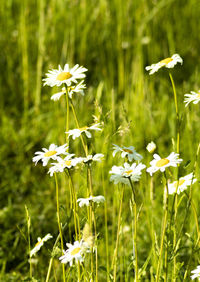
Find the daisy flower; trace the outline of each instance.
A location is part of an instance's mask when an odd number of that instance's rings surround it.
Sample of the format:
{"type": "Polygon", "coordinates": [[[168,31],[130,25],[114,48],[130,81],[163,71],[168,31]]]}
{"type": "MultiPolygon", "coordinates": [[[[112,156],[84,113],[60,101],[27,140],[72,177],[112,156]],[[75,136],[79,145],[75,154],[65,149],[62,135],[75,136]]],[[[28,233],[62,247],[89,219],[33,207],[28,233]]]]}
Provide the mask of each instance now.
{"type": "Polygon", "coordinates": [[[67,146],[67,144],[65,144],[61,146],[58,147],[57,145],[53,144],[52,143],[49,147],[49,149],[43,148],[42,147],[43,152],[41,151],[35,152],[35,154],[36,156],[32,159],[36,166],[38,162],[40,159],[43,163],[43,167],[44,165],[45,167],[50,159],[57,160],[59,155],[62,154],[66,154],[67,146]]]}
{"type": "Polygon", "coordinates": [[[89,206],[89,205],[91,201],[97,203],[101,203],[105,202],[105,198],[104,197],[100,195],[101,196],[97,196],[93,197],[95,196],[91,196],[88,198],[80,198],[76,201],[78,202],[80,207],[83,207],[84,205],[89,206]]]}
{"type": "Polygon", "coordinates": [[[186,94],[184,95],[185,97],[184,103],[186,103],[185,106],[185,107],[189,106],[187,105],[192,102],[193,104],[197,104],[200,100],[200,90],[197,92],[191,91],[192,94],[186,94]]]}
{"type": "Polygon", "coordinates": [[[189,185],[190,187],[190,185],[195,183],[197,180],[197,179],[193,177],[193,173],[191,173],[183,177],[179,178],[179,181],[176,181],[172,183],[169,183],[168,186],[169,194],[173,194],[176,193],[176,188],[177,190],[177,195],[178,194],[179,194],[185,190],[186,190],[189,185]],[[178,186],[178,190],[177,188],[177,184],[178,186]]]}
{"type": "Polygon", "coordinates": [[[152,174],[159,170],[162,172],[164,172],[167,167],[171,166],[176,167],[177,165],[178,164],[182,162],[182,159],[178,159],[179,156],[180,155],[173,152],[167,157],[162,159],[158,154],[155,154],[153,155],[154,159],[150,162],[151,168],[150,166],[147,170],[150,174],[152,177],[152,174]]]}
{"type": "Polygon", "coordinates": [[[77,64],[72,68],[70,69],[68,64],[65,64],[64,69],[62,69],[60,65],[59,65],[58,69],[54,69],[49,71],[46,75],[47,76],[44,80],[43,78],[44,84],[44,86],[47,85],[51,87],[56,86],[61,86],[62,84],[66,84],[67,86],[71,86],[71,83],[77,83],[77,79],[81,79],[85,77],[84,71],[85,73],[87,70],[87,69],[81,66],[80,68],[78,64],[77,64]]]}
{"type": "Polygon", "coordinates": [[[68,263],[69,261],[70,266],[72,266],[74,258],[76,263],[80,262],[80,263],[84,261],[84,256],[85,252],[90,252],[88,251],[90,250],[86,249],[86,245],[84,243],[82,239],[79,243],[79,241],[75,241],[73,245],[69,243],[66,244],[68,248],[65,252],[64,250],[63,253],[65,254],[58,259],[62,262],[60,263],[68,263]]]}
{"type": "Polygon", "coordinates": [[[156,148],[156,145],[152,140],[147,146],[146,148],[149,153],[153,153],[154,152],[156,148]]]}
{"type": "Polygon", "coordinates": [[[132,146],[128,147],[122,146],[124,147],[120,147],[117,145],[113,144],[113,157],[115,156],[117,152],[121,152],[121,157],[124,158],[127,156],[129,161],[131,162],[133,159],[136,160],[141,160],[143,157],[134,150],[136,149],[132,146]]]}
{"type": "Polygon", "coordinates": [[[63,159],[59,157],[57,160],[59,162],[55,163],[51,163],[52,166],[50,168],[48,172],[51,175],[49,176],[53,176],[53,174],[59,172],[63,172],[65,168],[71,169],[69,168],[74,167],[79,163],[82,162],[82,158],[71,158],[75,155],[73,154],[69,154],[63,159]]]}
{"type": "Polygon", "coordinates": [[[88,138],[91,138],[92,136],[90,132],[88,131],[91,130],[102,131],[102,130],[100,127],[99,129],[100,123],[96,123],[98,124],[93,124],[93,125],[89,127],[87,126],[77,129],[69,130],[70,131],[64,133],[68,134],[68,137],[70,137],[71,135],[73,140],[77,138],[77,137],[81,137],[79,136],[84,132],[88,138]]]}
{"type": "MultiPolygon", "coordinates": [[[[68,89],[68,94],[71,99],[72,99],[73,92],[74,93],[79,93],[84,96],[84,91],[82,90],[86,88],[86,85],[82,83],[84,82],[83,80],[78,84],[73,86],[69,86],[68,89]]],[[[57,101],[61,98],[60,97],[66,94],[66,89],[67,88],[63,87],[61,92],[55,93],[55,94],[51,96],[51,100],[57,101]]]]}
{"type": "Polygon", "coordinates": [[[156,72],[161,68],[164,67],[169,68],[173,68],[177,63],[181,63],[182,65],[183,61],[179,54],[174,54],[173,56],[162,60],[159,62],[155,64],[150,65],[152,66],[147,66],[145,69],[148,71],[150,71],[149,74],[150,75],[156,72]]]}
{"type": "Polygon", "coordinates": [[[46,236],[41,239],[39,236],[37,239],[38,241],[35,246],[31,251],[30,253],[30,257],[31,257],[37,253],[43,245],[45,241],[46,241],[50,239],[54,237],[50,234],[47,234],[46,236]]]}
{"type": "Polygon", "coordinates": [[[127,163],[124,163],[124,167],[122,166],[113,166],[110,172],[108,173],[112,174],[109,180],[114,182],[114,184],[123,183],[129,185],[130,185],[129,178],[133,181],[137,182],[140,178],[142,173],[141,171],[146,167],[145,165],[141,163],[138,165],[137,166],[135,162],[131,165],[127,163]]]}
{"type": "Polygon", "coordinates": [[[95,154],[94,156],[92,155],[88,155],[88,156],[83,158],[83,162],[86,163],[93,161],[101,162],[103,159],[104,155],[99,153],[100,154],[95,154]]]}
{"type": "Polygon", "coordinates": [[[200,280],[200,265],[198,265],[196,269],[195,269],[190,272],[194,274],[191,276],[192,281],[193,280],[195,280],[193,279],[198,278],[199,282],[200,280]]]}

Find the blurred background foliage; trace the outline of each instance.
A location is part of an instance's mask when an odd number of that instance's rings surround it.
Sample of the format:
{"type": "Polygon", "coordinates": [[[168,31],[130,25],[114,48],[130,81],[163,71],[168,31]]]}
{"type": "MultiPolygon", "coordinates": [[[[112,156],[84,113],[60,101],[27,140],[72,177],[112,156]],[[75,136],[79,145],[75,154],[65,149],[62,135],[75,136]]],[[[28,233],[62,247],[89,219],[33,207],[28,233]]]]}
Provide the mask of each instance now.
{"type": "MultiPolygon", "coordinates": [[[[168,155],[173,148],[172,140],[175,136],[175,115],[172,91],[166,69],[150,77],[144,67],[179,52],[185,63],[172,70],[177,89],[179,104],[182,113],[181,136],[181,152],[184,156],[184,161],[192,160],[188,172],[192,169],[200,133],[199,122],[199,106],[184,109],[183,95],[191,90],[198,91],[200,83],[200,58],[199,54],[200,38],[200,28],[199,21],[200,7],[199,0],[92,0],[48,0],[1,0],[0,5],[0,68],[1,72],[0,79],[1,98],[0,103],[0,119],[1,123],[0,138],[0,176],[1,180],[0,195],[0,224],[1,228],[0,239],[0,265],[1,281],[19,281],[25,279],[28,272],[28,245],[25,239],[27,232],[24,205],[28,207],[31,218],[31,243],[35,244],[37,237],[50,233],[56,238],[57,232],[54,179],[49,177],[42,165],[34,166],[32,159],[34,152],[52,143],[61,144],[65,141],[65,101],[54,102],[50,100],[51,94],[58,92],[56,88],[52,89],[42,86],[42,79],[48,70],[68,62],[72,66],[77,63],[88,68],[86,81],[88,88],[84,97],[76,97],[74,101],[82,126],[92,123],[94,114],[104,125],[104,130],[100,137],[97,133],[90,144],[90,152],[105,153],[105,162],[93,170],[95,193],[103,193],[103,185],[107,195],[109,238],[112,247],[115,243],[116,226],[118,207],[118,190],[110,184],[108,172],[114,162],[111,156],[112,143],[128,146],[134,145],[138,151],[148,158],[145,149],[148,142],[154,140],[157,144],[161,154],[168,155]],[[113,188],[117,197],[113,198],[113,188]]],[[[97,214],[99,219],[98,224],[100,243],[101,264],[100,277],[104,277],[104,261],[106,254],[102,252],[105,238],[104,229],[104,208],[98,208],[97,214]]],[[[45,277],[52,245],[50,241],[46,243],[50,251],[40,250],[40,265],[36,265],[37,278],[45,277]]],[[[63,222],[69,221],[70,215],[66,211],[66,179],[59,178],[62,208],[61,214],[63,222]]],[[[84,196],[85,172],[76,171],[74,175],[79,196],[84,196]]],[[[146,251],[151,243],[150,237],[142,226],[139,232],[145,233],[143,242],[140,243],[145,256],[140,255],[141,262],[145,261],[146,251]]],[[[81,148],[77,141],[71,145],[71,151],[81,155],[81,148]]],[[[155,207],[159,229],[159,214],[162,209],[162,205],[155,207]]],[[[129,211],[125,209],[124,218],[128,221],[129,211]]],[[[66,242],[71,239],[67,231],[64,238],[66,242]]],[[[139,184],[144,194],[147,193],[143,184],[139,184]]],[[[162,193],[158,191],[158,196],[162,204],[162,193]]],[[[76,126],[71,119],[70,128],[76,126]]],[[[182,260],[188,259],[184,252],[182,260]]],[[[131,257],[131,248],[126,257],[131,257]]],[[[108,255],[112,258],[112,252],[108,255]]]]}

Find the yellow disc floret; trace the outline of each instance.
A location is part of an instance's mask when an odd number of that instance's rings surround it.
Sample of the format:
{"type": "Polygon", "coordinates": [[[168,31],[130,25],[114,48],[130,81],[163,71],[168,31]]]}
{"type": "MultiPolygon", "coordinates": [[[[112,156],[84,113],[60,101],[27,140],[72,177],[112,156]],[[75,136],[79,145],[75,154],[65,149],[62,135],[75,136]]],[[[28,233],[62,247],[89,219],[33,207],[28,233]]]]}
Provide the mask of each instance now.
{"type": "Polygon", "coordinates": [[[50,157],[56,154],[58,152],[54,150],[53,151],[49,151],[44,154],[45,157],[50,157]]]}
{"type": "Polygon", "coordinates": [[[72,74],[69,72],[62,72],[60,73],[59,73],[56,79],[60,81],[63,81],[68,79],[72,77],[72,74]]]}
{"type": "Polygon", "coordinates": [[[156,166],[159,167],[161,167],[166,165],[170,162],[169,161],[168,159],[160,159],[160,160],[156,162],[156,166]]]}
{"type": "Polygon", "coordinates": [[[71,252],[72,257],[73,256],[79,253],[81,249],[80,247],[76,247],[78,248],[74,248],[71,252]]]}
{"type": "Polygon", "coordinates": [[[166,65],[172,61],[173,61],[173,59],[169,57],[169,58],[164,59],[159,62],[161,64],[162,64],[166,65]]]}

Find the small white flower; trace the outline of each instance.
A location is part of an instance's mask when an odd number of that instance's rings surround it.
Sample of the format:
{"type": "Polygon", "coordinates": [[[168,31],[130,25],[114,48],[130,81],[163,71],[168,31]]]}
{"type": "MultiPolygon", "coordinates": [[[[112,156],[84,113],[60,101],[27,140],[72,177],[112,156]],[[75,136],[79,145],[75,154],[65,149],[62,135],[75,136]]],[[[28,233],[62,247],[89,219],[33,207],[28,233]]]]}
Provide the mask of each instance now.
{"type": "Polygon", "coordinates": [[[152,140],[147,146],[146,148],[149,153],[153,153],[154,152],[156,148],[156,145],[152,140]]]}
{"type": "Polygon", "coordinates": [[[50,234],[47,234],[46,236],[41,239],[39,236],[37,240],[38,240],[38,241],[35,246],[31,251],[30,253],[30,257],[31,257],[37,253],[43,245],[45,241],[49,240],[50,239],[54,237],[50,234]]]}
{"type": "Polygon", "coordinates": [[[127,156],[129,161],[131,162],[133,159],[136,160],[141,160],[143,158],[140,154],[136,152],[134,147],[133,146],[127,147],[124,146],[120,147],[117,145],[113,144],[113,157],[115,156],[117,152],[121,152],[121,157],[124,158],[127,156]]]}
{"type": "Polygon", "coordinates": [[[179,178],[179,181],[176,181],[172,183],[169,183],[168,186],[169,194],[174,194],[176,191],[177,188],[177,194],[179,194],[185,190],[186,190],[189,185],[190,187],[190,185],[195,183],[197,180],[197,179],[193,177],[193,173],[191,173],[183,177],[179,178]],[[177,187],[178,184],[178,189],[177,187]]]}
{"type": "Polygon", "coordinates": [[[89,127],[87,126],[77,129],[69,130],[70,131],[64,133],[68,134],[68,137],[70,137],[71,135],[73,140],[77,138],[77,137],[81,137],[79,136],[84,132],[88,138],[91,138],[92,136],[90,132],[88,131],[91,130],[102,131],[102,130],[100,127],[99,129],[100,123],[96,124],[95,124],[89,127]]]}
{"type": "Polygon", "coordinates": [[[134,163],[131,165],[127,164],[129,163],[124,163],[124,167],[120,166],[113,166],[110,172],[108,173],[112,174],[109,180],[114,182],[114,184],[123,183],[129,185],[130,185],[129,178],[133,181],[137,182],[140,178],[142,173],[141,170],[142,170],[146,167],[145,165],[141,163],[137,165],[138,164],[134,163]]]}
{"type": "Polygon", "coordinates": [[[74,93],[80,93],[83,97],[84,95],[84,91],[82,90],[86,88],[86,85],[82,83],[84,83],[84,81],[83,79],[80,83],[74,86],[70,86],[68,89],[68,94],[71,99],[72,99],[73,92],[74,93]]]}
{"type": "Polygon", "coordinates": [[[69,168],[68,169],[72,167],[75,167],[78,163],[82,162],[82,158],[71,158],[75,155],[73,154],[68,154],[64,159],[60,158],[57,159],[58,162],[56,163],[51,163],[52,166],[50,168],[48,172],[49,174],[50,172],[50,176],[53,176],[53,174],[59,172],[63,172],[65,168],[69,168]]]}
{"type": "Polygon", "coordinates": [[[182,65],[183,61],[179,54],[174,54],[173,56],[162,60],[159,62],[155,64],[150,65],[152,66],[147,66],[145,69],[148,71],[150,71],[149,74],[150,75],[156,72],[161,68],[164,67],[169,68],[173,68],[177,63],[181,63],[182,65]]]}
{"type": "Polygon", "coordinates": [[[43,79],[44,83],[44,86],[47,85],[51,87],[56,86],[62,86],[60,85],[65,84],[68,86],[70,86],[72,82],[76,84],[77,83],[77,79],[81,79],[85,77],[84,71],[85,73],[87,70],[87,69],[81,66],[80,68],[78,64],[77,64],[72,68],[70,69],[68,64],[65,64],[64,69],[62,69],[60,65],[59,65],[58,69],[55,69],[51,70],[46,74],[47,78],[43,79]]]}
{"type": "Polygon", "coordinates": [[[200,102],[200,90],[197,92],[191,91],[192,94],[186,94],[184,95],[185,97],[184,103],[186,103],[185,106],[185,107],[189,106],[187,105],[192,102],[194,104],[196,104],[200,102]]]}
{"type": "Polygon", "coordinates": [[[76,201],[78,202],[80,207],[83,207],[84,205],[89,206],[91,200],[92,201],[96,203],[101,203],[105,202],[105,198],[103,196],[99,195],[100,196],[94,196],[96,197],[92,196],[91,196],[88,198],[80,198],[76,201]]]}
{"type": "Polygon", "coordinates": [[[65,252],[64,250],[63,253],[65,254],[58,259],[62,262],[60,263],[68,263],[69,261],[70,266],[72,266],[74,258],[76,263],[80,262],[80,263],[84,261],[84,254],[90,250],[86,249],[86,246],[82,240],[79,242],[80,241],[75,241],[73,245],[69,243],[66,244],[68,248],[65,252]]]}
{"type": "Polygon", "coordinates": [[[182,159],[178,159],[179,156],[180,155],[173,152],[167,157],[162,159],[158,154],[154,154],[153,156],[154,158],[155,159],[150,162],[151,167],[149,167],[146,171],[150,173],[151,177],[152,175],[152,174],[159,170],[162,172],[164,172],[167,167],[171,166],[176,167],[177,165],[178,164],[182,162],[182,159]]]}
{"type": "Polygon", "coordinates": [[[41,149],[45,152],[40,151],[36,152],[35,153],[36,156],[32,159],[35,164],[35,166],[40,159],[43,163],[43,167],[44,165],[45,167],[50,159],[57,160],[59,155],[64,154],[66,154],[67,146],[67,144],[65,144],[61,146],[58,147],[57,145],[53,144],[52,143],[49,147],[49,149],[43,148],[41,149]]]}
{"type": "Polygon", "coordinates": [[[83,162],[86,163],[93,161],[101,162],[103,159],[104,155],[99,153],[100,154],[95,154],[94,156],[92,155],[88,155],[88,156],[83,158],[83,162]]]}
{"type": "Polygon", "coordinates": [[[192,281],[193,280],[195,280],[193,279],[198,278],[199,282],[200,280],[200,265],[198,265],[196,269],[195,269],[190,272],[194,274],[191,276],[192,281]]]}
{"type": "Polygon", "coordinates": [[[65,87],[63,87],[61,92],[55,93],[55,94],[51,96],[51,100],[57,101],[61,98],[60,97],[66,94],[66,90],[65,87]]]}

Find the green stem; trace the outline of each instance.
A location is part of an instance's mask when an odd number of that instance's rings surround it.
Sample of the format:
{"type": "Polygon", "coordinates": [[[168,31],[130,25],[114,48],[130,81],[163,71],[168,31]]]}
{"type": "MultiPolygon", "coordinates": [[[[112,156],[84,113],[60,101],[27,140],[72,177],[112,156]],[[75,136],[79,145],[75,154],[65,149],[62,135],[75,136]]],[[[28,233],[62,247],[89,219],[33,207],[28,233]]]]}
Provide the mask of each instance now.
{"type": "Polygon", "coordinates": [[[139,281],[138,280],[138,261],[137,244],[137,209],[136,198],[134,189],[133,184],[130,177],[129,176],[129,180],[132,191],[133,200],[133,202],[131,198],[131,202],[133,207],[134,213],[134,228],[133,241],[134,245],[135,259],[135,282],[139,281]]]}
{"type": "Polygon", "coordinates": [[[114,268],[114,274],[113,281],[116,282],[116,278],[117,266],[117,257],[118,249],[119,241],[120,225],[121,221],[122,205],[123,201],[124,189],[124,185],[123,185],[121,197],[119,212],[118,218],[118,222],[117,235],[116,244],[114,252],[112,264],[112,268],[114,268]]]}
{"type": "MultiPolygon", "coordinates": [[[[57,213],[57,218],[59,231],[60,235],[61,245],[62,254],[63,252],[63,248],[64,250],[63,244],[63,240],[62,231],[60,218],[59,205],[59,195],[58,182],[56,173],[54,173],[56,186],[56,197],[57,213]]],[[[64,264],[62,264],[63,276],[63,281],[65,282],[65,268],[64,264]]]]}
{"type": "MultiPolygon", "coordinates": [[[[165,236],[167,224],[168,214],[168,185],[166,175],[165,173],[166,183],[167,190],[166,197],[164,205],[164,214],[163,219],[162,232],[160,248],[159,258],[156,273],[156,282],[160,281],[159,280],[160,274],[160,269],[162,258],[163,249],[165,236]]],[[[167,256],[168,254],[166,253],[165,260],[165,265],[166,263],[167,256]]],[[[167,270],[166,268],[165,275],[165,280],[167,275],[167,270]]],[[[166,248],[166,252],[169,251],[166,248]]],[[[167,281],[166,279],[165,281],[167,281]]],[[[167,243],[168,245],[168,242],[167,243]]]]}
{"type": "MultiPolygon", "coordinates": [[[[66,98],[66,107],[67,111],[66,118],[66,132],[70,131],[69,130],[69,101],[68,90],[67,86],[65,86],[66,92],[65,96],[66,98]]],[[[69,146],[69,140],[67,134],[66,137],[66,142],[69,146]]]]}
{"type": "MultiPolygon", "coordinates": [[[[79,124],[75,110],[75,108],[74,108],[72,100],[70,100],[70,104],[72,109],[73,114],[76,124],[76,125],[78,128],[79,129],[80,128],[79,124]]],[[[88,152],[87,147],[83,139],[82,135],[80,135],[81,140],[84,151],[86,156],[88,155],[88,152]]]]}

